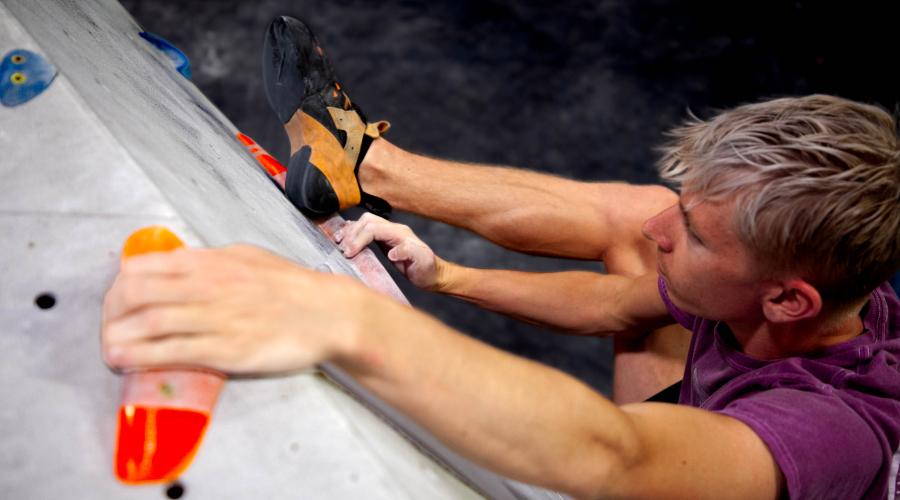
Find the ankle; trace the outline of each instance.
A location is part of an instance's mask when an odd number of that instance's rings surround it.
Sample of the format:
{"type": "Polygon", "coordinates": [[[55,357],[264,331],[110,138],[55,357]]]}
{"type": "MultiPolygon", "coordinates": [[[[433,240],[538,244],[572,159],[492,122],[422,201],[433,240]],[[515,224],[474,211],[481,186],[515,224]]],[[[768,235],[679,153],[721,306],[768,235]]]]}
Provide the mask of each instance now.
{"type": "Polygon", "coordinates": [[[383,194],[385,184],[389,178],[390,169],[392,164],[396,162],[391,159],[401,150],[382,137],[373,141],[359,167],[358,178],[360,185],[365,192],[379,197],[383,194]]]}

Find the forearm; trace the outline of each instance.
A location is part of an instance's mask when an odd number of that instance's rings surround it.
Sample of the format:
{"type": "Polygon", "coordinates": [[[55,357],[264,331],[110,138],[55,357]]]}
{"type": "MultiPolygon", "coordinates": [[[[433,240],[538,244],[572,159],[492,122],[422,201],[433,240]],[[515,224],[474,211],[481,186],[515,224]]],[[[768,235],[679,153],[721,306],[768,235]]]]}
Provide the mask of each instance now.
{"type": "Polygon", "coordinates": [[[439,160],[407,152],[382,140],[375,142],[360,170],[360,180],[365,190],[389,201],[395,208],[468,229],[504,247],[528,253],[586,259],[602,259],[602,252],[611,245],[609,240],[627,232],[640,239],[639,225],[645,216],[632,209],[643,196],[635,197],[630,189],[644,189],[624,184],[592,184],[525,170],[439,160]]]}
{"type": "Polygon", "coordinates": [[[457,333],[431,317],[401,306],[383,303],[362,328],[336,362],[378,395],[413,418],[454,449],[486,467],[513,478],[581,495],[607,480],[628,463],[635,450],[634,435],[627,416],[614,405],[580,382],[556,370],[513,356],[457,333]]]}
{"type": "Polygon", "coordinates": [[[587,335],[600,335],[618,333],[637,326],[620,313],[620,307],[634,279],[620,276],[583,271],[574,271],[543,273],[470,268],[439,260],[438,282],[434,291],[460,298],[486,309],[510,316],[524,321],[569,333],[587,335]]]}

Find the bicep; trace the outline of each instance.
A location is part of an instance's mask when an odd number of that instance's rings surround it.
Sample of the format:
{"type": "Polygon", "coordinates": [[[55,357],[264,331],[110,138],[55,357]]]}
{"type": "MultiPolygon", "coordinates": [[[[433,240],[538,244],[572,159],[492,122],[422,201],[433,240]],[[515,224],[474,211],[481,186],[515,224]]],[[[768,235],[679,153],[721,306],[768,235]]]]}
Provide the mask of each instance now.
{"type": "Polygon", "coordinates": [[[622,407],[631,419],[639,447],[634,462],[624,469],[621,481],[617,481],[615,496],[634,497],[688,498],[778,498],[784,488],[784,478],[769,449],[760,437],[748,426],[736,418],[690,407],[657,403],[641,403],[622,407]]]}

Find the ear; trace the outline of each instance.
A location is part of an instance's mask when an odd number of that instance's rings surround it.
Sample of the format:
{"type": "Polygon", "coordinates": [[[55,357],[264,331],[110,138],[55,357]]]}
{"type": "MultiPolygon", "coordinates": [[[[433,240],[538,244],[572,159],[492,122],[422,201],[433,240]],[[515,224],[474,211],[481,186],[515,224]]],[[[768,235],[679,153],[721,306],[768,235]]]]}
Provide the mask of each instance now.
{"type": "Polygon", "coordinates": [[[822,311],[822,300],[821,296],[814,286],[801,279],[789,279],[775,283],[764,295],[763,306],[764,314],[769,321],[777,323],[785,323],[814,318],[822,311]]]}

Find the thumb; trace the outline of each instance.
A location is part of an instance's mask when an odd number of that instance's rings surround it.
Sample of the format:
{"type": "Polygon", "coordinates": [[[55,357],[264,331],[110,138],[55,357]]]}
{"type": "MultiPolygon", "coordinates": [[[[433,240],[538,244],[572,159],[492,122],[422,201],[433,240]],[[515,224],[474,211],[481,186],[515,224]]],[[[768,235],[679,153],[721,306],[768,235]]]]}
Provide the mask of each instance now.
{"type": "Polygon", "coordinates": [[[404,242],[399,245],[393,248],[388,252],[387,256],[390,261],[395,262],[409,260],[413,257],[410,246],[408,242],[404,242]]]}

